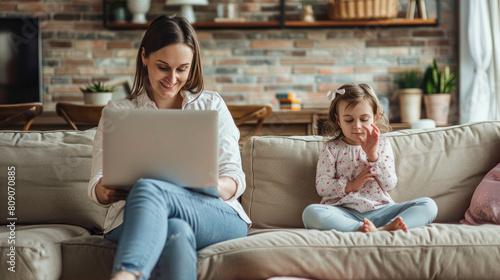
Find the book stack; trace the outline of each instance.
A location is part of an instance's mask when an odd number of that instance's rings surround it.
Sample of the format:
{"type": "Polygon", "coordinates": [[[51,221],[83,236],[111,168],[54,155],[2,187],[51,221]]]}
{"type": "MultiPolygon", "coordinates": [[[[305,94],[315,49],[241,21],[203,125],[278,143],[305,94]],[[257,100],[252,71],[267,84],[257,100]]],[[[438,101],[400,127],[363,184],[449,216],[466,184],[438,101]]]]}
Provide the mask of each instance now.
{"type": "Polygon", "coordinates": [[[283,110],[301,110],[301,106],[300,99],[297,98],[294,93],[290,92],[288,93],[277,93],[276,96],[280,104],[280,109],[283,110]]]}

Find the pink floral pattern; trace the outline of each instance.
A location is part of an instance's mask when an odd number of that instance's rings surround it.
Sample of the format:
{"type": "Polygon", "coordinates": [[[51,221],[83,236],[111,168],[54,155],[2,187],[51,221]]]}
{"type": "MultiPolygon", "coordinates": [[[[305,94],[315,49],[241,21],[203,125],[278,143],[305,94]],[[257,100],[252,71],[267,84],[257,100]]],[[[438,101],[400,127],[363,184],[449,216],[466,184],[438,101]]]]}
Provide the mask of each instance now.
{"type": "Polygon", "coordinates": [[[395,169],[394,157],[390,143],[386,138],[381,137],[379,141],[378,158],[377,162],[370,163],[361,147],[347,144],[341,140],[335,140],[325,143],[319,157],[316,173],[316,188],[319,195],[323,197],[321,204],[341,206],[357,210],[362,213],[378,209],[393,201],[388,192],[396,186],[397,180],[395,169]],[[345,189],[347,182],[354,180],[367,165],[371,166],[371,172],[376,173],[378,176],[375,181],[369,181],[357,192],[345,193],[345,189]]]}

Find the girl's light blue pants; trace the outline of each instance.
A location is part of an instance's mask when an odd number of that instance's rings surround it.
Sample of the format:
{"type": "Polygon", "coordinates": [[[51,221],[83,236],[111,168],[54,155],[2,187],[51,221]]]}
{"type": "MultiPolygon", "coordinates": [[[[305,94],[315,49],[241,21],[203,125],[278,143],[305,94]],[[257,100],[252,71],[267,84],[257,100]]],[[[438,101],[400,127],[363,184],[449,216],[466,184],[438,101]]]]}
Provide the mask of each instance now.
{"type": "Polygon", "coordinates": [[[307,206],[302,215],[304,226],[309,229],[329,230],[333,229],[338,231],[347,232],[353,232],[358,230],[363,224],[363,219],[366,218],[372,222],[377,228],[388,224],[398,217],[401,217],[409,229],[427,225],[431,223],[436,218],[438,207],[432,199],[424,197],[401,203],[392,203],[379,209],[364,213],[361,213],[355,210],[338,206],[334,206],[322,204],[314,204],[307,206]]]}

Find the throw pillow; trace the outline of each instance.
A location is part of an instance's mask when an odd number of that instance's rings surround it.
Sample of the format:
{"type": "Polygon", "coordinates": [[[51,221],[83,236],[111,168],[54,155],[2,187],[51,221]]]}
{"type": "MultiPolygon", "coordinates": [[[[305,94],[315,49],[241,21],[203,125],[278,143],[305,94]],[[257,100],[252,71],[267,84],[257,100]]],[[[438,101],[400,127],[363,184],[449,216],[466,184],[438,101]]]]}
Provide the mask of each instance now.
{"type": "Polygon", "coordinates": [[[471,204],[465,214],[465,219],[461,220],[461,223],[465,224],[474,225],[489,223],[500,224],[500,164],[499,164],[489,172],[487,174],[475,190],[471,200],[471,204]]]}

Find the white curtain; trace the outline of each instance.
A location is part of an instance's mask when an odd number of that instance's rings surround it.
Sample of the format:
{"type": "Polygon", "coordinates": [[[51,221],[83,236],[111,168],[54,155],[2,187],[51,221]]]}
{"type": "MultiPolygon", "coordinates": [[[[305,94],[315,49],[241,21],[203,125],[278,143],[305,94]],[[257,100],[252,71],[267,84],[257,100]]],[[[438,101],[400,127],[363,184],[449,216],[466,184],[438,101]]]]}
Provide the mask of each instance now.
{"type": "Polygon", "coordinates": [[[491,90],[489,118],[487,119],[494,120],[500,120],[500,18],[500,0],[489,0],[489,12],[491,27],[491,37],[493,41],[492,62],[489,70],[490,86],[491,90]]]}
{"type": "Polygon", "coordinates": [[[475,68],[473,82],[471,89],[464,91],[467,95],[463,100],[461,107],[461,122],[464,123],[482,121],[490,119],[490,106],[492,93],[490,87],[490,80],[487,71],[491,63],[493,52],[490,15],[489,10],[491,4],[500,0],[492,0],[488,1],[480,0],[469,0],[469,12],[467,33],[470,52],[475,68]]]}

